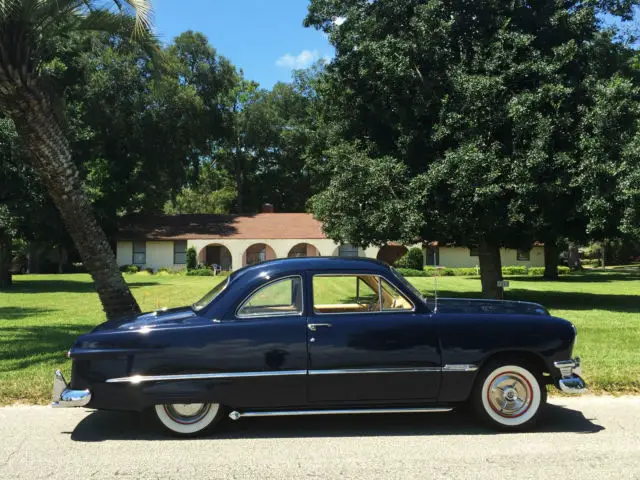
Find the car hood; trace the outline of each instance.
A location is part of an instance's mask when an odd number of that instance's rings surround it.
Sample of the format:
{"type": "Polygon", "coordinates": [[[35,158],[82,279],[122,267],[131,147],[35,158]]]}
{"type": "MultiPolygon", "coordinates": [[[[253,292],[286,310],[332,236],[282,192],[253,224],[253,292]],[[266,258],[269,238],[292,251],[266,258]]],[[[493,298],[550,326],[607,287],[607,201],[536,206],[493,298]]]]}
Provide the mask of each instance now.
{"type": "Polygon", "coordinates": [[[98,332],[110,330],[138,330],[144,328],[151,328],[196,325],[204,323],[208,323],[206,319],[198,315],[189,307],[181,307],[177,308],[160,310],[123,318],[116,320],[110,320],[96,327],[92,332],[98,332]]]}
{"type": "MultiPolygon", "coordinates": [[[[546,308],[539,304],[531,302],[497,300],[475,299],[449,298],[437,298],[437,313],[469,313],[498,314],[510,314],[527,315],[550,316],[546,308]]],[[[436,303],[433,299],[429,299],[429,304],[432,308],[436,308],[436,303]]]]}

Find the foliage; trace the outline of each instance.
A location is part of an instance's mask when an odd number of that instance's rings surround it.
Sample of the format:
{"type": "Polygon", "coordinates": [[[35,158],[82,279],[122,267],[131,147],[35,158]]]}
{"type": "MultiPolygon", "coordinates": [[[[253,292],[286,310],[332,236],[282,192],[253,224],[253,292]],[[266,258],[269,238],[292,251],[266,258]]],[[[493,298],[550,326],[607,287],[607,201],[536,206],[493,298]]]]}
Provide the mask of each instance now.
{"type": "Polygon", "coordinates": [[[195,268],[197,269],[192,269],[187,271],[186,275],[189,276],[215,276],[215,273],[212,269],[208,268],[195,268]]]}
{"type": "Polygon", "coordinates": [[[185,187],[176,196],[174,201],[167,201],[164,206],[164,213],[169,215],[182,214],[229,214],[237,197],[237,193],[233,188],[227,187],[217,190],[209,192],[203,192],[185,187]]]}
{"type": "Polygon", "coordinates": [[[194,247],[190,247],[187,249],[186,256],[186,267],[188,271],[194,270],[196,268],[197,264],[197,255],[196,251],[194,247]]]}
{"type": "Polygon", "coordinates": [[[504,266],[503,265],[502,270],[503,275],[527,275],[528,269],[526,266],[504,266]]]}
{"type": "Polygon", "coordinates": [[[340,146],[349,156],[328,149],[322,153],[333,174],[329,187],[313,199],[310,207],[323,222],[330,237],[366,245],[392,240],[410,241],[418,238],[481,245],[484,276],[495,277],[483,284],[488,288],[499,275],[499,247],[524,246],[536,240],[556,240],[559,236],[601,235],[616,228],[630,233],[637,224],[638,184],[627,181],[639,175],[633,141],[638,120],[636,83],[628,66],[635,53],[626,45],[615,42],[615,33],[601,28],[600,16],[605,10],[626,18],[632,16],[633,1],[620,4],[575,1],[546,3],[538,9],[526,2],[396,0],[381,2],[336,2],[332,0],[311,0],[306,24],[326,31],[337,55],[328,67],[323,93],[328,117],[339,126],[339,137],[351,147],[340,146]],[[347,19],[339,26],[332,21],[339,16],[347,19]]]}
{"type": "Polygon", "coordinates": [[[120,267],[120,271],[124,273],[136,273],[140,271],[140,267],[136,265],[124,265],[120,267]]]}
{"type": "MultiPolygon", "coordinates": [[[[461,268],[439,267],[437,269],[431,266],[426,266],[421,270],[402,268],[396,268],[404,277],[434,277],[437,270],[437,276],[476,276],[480,274],[481,270],[476,268],[461,268]]],[[[502,266],[502,274],[505,276],[543,276],[544,272],[544,267],[508,266],[502,266]]],[[[570,273],[569,267],[563,266],[558,266],[558,275],[566,275],[570,273]]]]}
{"type": "Polygon", "coordinates": [[[399,267],[420,270],[423,268],[424,259],[422,249],[417,247],[413,247],[404,255],[396,262],[396,266],[399,267]]]}

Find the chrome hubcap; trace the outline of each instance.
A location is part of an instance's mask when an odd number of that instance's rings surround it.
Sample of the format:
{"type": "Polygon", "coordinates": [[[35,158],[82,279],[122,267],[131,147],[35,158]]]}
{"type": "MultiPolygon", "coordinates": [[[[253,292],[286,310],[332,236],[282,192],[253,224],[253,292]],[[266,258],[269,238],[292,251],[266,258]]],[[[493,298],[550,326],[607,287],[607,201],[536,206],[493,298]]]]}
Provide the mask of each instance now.
{"type": "Polygon", "coordinates": [[[164,405],[164,408],[167,414],[176,422],[184,424],[191,424],[200,421],[209,411],[211,407],[211,404],[194,403],[190,404],[172,404],[164,405]]]}
{"type": "Polygon", "coordinates": [[[489,385],[489,390],[487,394],[489,404],[494,411],[500,415],[506,417],[516,417],[524,414],[530,407],[533,396],[532,388],[528,380],[519,374],[514,372],[506,372],[495,377],[489,385]]]}

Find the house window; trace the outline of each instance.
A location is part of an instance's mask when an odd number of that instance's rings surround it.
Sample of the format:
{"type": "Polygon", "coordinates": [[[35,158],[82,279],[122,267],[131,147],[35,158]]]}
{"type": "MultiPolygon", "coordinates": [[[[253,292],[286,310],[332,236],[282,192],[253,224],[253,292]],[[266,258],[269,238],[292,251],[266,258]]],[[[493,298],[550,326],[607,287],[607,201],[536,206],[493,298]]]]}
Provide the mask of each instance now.
{"type": "Polygon", "coordinates": [[[133,247],[132,264],[137,265],[142,265],[146,264],[146,241],[133,241],[133,247]]]}
{"type": "Polygon", "coordinates": [[[470,256],[474,257],[478,257],[479,255],[479,248],[476,246],[474,246],[469,248],[470,256]]]}
{"type": "Polygon", "coordinates": [[[530,250],[517,249],[517,260],[520,261],[530,261],[530,250]]]}
{"type": "Polygon", "coordinates": [[[344,244],[340,245],[338,253],[340,257],[358,257],[359,255],[359,248],[351,244],[347,243],[348,244],[344,244]]]}
{"type": "Polygon", "coordinates": [[[173,242],[174,250],[173,257],[173,263],[177,265],[181,265],[186,264],[186,260],[187,242],[186,240],[182,240],[173,242]]]}

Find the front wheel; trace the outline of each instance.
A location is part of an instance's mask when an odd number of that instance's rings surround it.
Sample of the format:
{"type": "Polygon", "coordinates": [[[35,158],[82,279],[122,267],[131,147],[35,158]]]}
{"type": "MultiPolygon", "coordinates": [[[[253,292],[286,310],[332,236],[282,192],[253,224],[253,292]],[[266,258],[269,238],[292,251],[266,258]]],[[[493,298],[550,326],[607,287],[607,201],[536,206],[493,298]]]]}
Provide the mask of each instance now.
{"type": "Polygon", "coordinates": [[[477,414],[485,423],[494,428],[505,430],[523,430],[531,428],[536,422],[540,412],[546,403],[546,388],[531,368],[523,364],[496,363],[488,366],[483,370],[477,380],[473,390],[471,402],[477,414]]]}
{"type": "Polygon", "coordinates": [[[155,406],[155,413],[157,418],[164,427],[174,434],[182,436],[191,436],[199,434],[215,424],[221,417],[223,410],[219,404],[215,403],[191,403],[189,404],[163,404],[155,406]]]}

